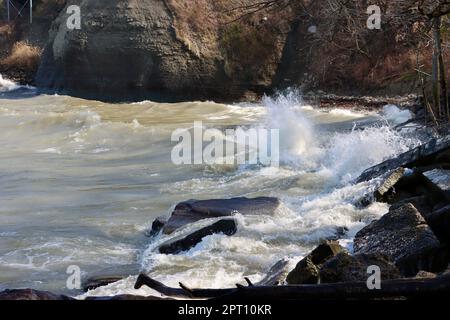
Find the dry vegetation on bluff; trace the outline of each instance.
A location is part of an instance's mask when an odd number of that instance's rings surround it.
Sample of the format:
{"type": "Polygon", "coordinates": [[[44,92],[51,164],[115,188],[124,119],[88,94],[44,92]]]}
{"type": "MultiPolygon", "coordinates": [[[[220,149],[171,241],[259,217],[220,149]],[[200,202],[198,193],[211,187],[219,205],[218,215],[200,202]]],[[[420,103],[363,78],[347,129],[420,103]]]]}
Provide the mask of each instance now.
{"type": "MultiPolygon", "coordinates": [[[[432,45],[429,26],[426,20],[415,19],[411,12],[404,9],[404,3],[413,1],[362,0],[352,1],[335,0],[303,1],[278,0],[276,5],[258,10],[258,0],[164,0],[165,4],[171,15],[175,36],[197,60],[209,59],[220,66],[229,81],[222,81],[224,87],[241,88],[239,95],[249,90],[260,93],[274,88],[300,85],[307,89],[319,89],[341,93],[379,94],[417,92],[419,85],[419,69],[426,74],[431,74],[431,59],[432,45]],[[368,16],[366,11],[369,4],[378,4],[382,11],[382,30],[367,30],[366,23],[368,16]],[[312,33],[310,26],[315,26],[317,31],[312,33]]],[[[47,36],[45,30],[50,28],[49,20],[53,21],[68,1],[62,0],[35,0],[35,24],[30,28],[25,21],[17,21],[12,25],[1,24],[0,28],[2,49],[8,48],[1,53],[3,63],[0,72],[8,72],[14,57],[7,57],[12,51],[14,42],[18,41],[43,49],[47,36]],[[43,40],[37,41],[39,34],[43,40]],[[6,69],[5,61],[10,63],[6,69]]],[[[442,27],[443,40],[446,44],[449,37],[447,20],[445,16],[442,27]]],[[[450,74],[447,46],[443,46],[446,73],[450,74]]],[[[27,63],[33,69],[28,73],[35,74],[35,63],[27,63]]]]}

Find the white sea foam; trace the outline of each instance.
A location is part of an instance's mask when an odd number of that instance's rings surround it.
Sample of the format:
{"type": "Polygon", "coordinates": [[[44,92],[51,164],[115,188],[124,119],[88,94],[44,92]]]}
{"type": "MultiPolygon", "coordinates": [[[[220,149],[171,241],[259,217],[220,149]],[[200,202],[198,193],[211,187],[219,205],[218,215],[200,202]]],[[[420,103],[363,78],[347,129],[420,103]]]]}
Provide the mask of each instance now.
{"type": "Polygon", "coordinates": [[[21,87],[14,82],[10,80],[3,78],[3,77],[0,73],[0,92],[6,92],[16,90],[21,87]]]}
{"type": "Polygon", "coordinates": [[[413,115],[410,110],[404,109],[403,110],[394,105],[390,104],[383,107],[383,117],[387,120],[395,124],[399,124],[407,122],[407,121],[412,119],[413,115]]]}

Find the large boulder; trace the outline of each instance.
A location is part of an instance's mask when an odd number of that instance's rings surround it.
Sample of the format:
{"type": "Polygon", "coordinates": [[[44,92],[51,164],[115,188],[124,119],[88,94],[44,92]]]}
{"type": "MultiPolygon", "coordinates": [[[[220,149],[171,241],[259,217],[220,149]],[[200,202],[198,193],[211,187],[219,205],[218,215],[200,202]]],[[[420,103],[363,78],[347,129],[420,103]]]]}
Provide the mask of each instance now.
{"type": "Polygon", "coordinates": [[[376,266],[380,268],[381,272],[381,279],[383,280],[396,279],[401,278],[400,272],[394,264],[390,261],[388,257],[381,254],[358,254],[353,256],[345,252],[342,252],[330,259],[320,268],[320,283],[327,283],[352,282],[366,281],[370,275],[368,273],[368,268],[371,266],[376,266]]]}
{"type": "Polygon", "coordinates": [[[297,284],[317,284],[319,281],[319,272],[321,265],[325,263],[329,259],[333,257],[344,250],[337,241],[326,241],[313,250],[310,254],[301,260],[296,266],[288,275],[286,279],[287,283],[292,285],[297,284]]]}
{"type": "Polygon", "coordinates": [[[200,229],[181,239],[175,240],[168,243],[164,244],[159,247],[159,252],[165,254],[176,254],[183,251],[186,251],[192,248],[200,242],[201,242],[204,237],[217,233],[222,233],[226,235],[230,236],[236,233],[237,229],[236,223],[234,219],[223,219],[209,226],[200,229]]]}
{"type": "Polygon", "coordinates": [[[51,293],[52,292],[41,291],[30,289],[15,289],[11,290],[7,290],[0,292],[0,300],[75,300],[72,298],[67,296],[55,294],[51,293]]]}
{"type": "Polygon", "coordinates": [[[429,142],[407,152],[402,154],[395,158],[387,160],[382,163],[368,169],[362,173],[356,182],[361,182],[371,180],[399,167],[410,168],[418,166],[427,166],[431,165],[436,166],[448,166],[448,155],[450,148],[450,135],[443,138],[437,139],[433,139],[429,142]]]}
{"type": "Polygon", "coordinates": [[[273,215],[278,207],[280,206],[280,202],[277,198],[265,197],[251,199],[242,197],[240,198],[204,200],[191,200],[180,203],[176,206],[169,219],[163,228],[163,233],[170,234],[179,228],[191,223],[204,219],[231,216],[237,213],[244,215],[273,215]]]}
{"type": "Polygon", "coordinates": [[[432,271],[433,257],[439,249],[440,243],[424,219],[415,207],[411,204],[407,204],[403,206],[390,211],[379,220],[373,222],[356,234],[354,241],[354,252],[357,254],[372,254],[377,253],[387,255],[397,266],[405,276],[413,276],[420,270],[432,271]]]}

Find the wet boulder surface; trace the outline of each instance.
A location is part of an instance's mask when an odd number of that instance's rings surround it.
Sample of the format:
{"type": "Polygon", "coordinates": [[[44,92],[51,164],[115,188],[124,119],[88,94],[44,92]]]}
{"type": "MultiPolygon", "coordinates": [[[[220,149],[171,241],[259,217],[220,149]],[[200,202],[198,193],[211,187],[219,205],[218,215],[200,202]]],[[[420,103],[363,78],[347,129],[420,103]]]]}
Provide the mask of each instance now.
{"type": "Polygon", "coordinates": [[[292,271],[287,275],[286,282],[291,285],[298,284],[316,284],[319,282],[320,274],[320,268],[324,263],[338,254],[344,251],[344,248],[336,241],[326,241],[317,246],[313,251],[300,261],[292,271]]]}
{"type": "Polygon", "coordinates": [[[320,283],[329,283],[350,282],[367,281],[369,267],[374,266],[378,267],[380,271],[381,280],[388,280],[401,278],[400,270],[390,261],[388,257],[382,254],[361,254],[351,255],[346,252],[342,252],[330,259],[320,268],[320,283]]]}
{"type": "Polygon", "coordinates": [[[392,210],[380,219],[371,223],[356,234],[354,241],[354,250],[355,254],[382,254],[388,256],[397,266],[405,276],[411,276],[422,270],[428,270],[432,269],[433,257],[440,248],[440,242],[417,209],[409,203],[392,210]]]}
{"type": "Polygon", "coordinates": [[[273,215],[279,207],[281,203],[279,199],[270,197],[265,197],[251,198],[239,197],[241,198],[201,200],[191,200],[179,203],[175,207],[169,219],[162,229],[164,234],[171,234],[176,230],[184,226],[198,221],[204,219],[223,217],[229,217],[238,213],[244,215],[273,215]]]}

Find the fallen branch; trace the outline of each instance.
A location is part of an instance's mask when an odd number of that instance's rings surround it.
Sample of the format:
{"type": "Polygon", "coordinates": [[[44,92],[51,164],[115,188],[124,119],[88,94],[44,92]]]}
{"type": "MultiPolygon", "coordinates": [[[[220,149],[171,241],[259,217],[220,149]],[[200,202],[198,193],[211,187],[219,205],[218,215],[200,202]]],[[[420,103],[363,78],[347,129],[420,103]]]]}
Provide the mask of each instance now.
{"type": "Polygon", "coordinates": [[[231,293],[237,289],[192,289],[180,283],[180,288],[174,288],[165,286],[164,284],[151,278],[144,274],[140,274],[135,284],[134,288],[137,289],[141,288],[144,285],[164,295],[169,297],[188,298],[199,298],[197,299],[213,298],[217,297],[231,293]]]}
{"type": "Polygon", "coordinates": [[[135,288],[140,288],[143,284],[165,295],[173,297],[194,298],[243,299],[300,300],[342,300],[351,299],[360,300],[401,297],[411,298],[418,297],[425,298],[450,293],[450,274],[431,279],[408,279],[387,280],[381,282],[381,289],[368,290],[366,282],[355,282],[311,285],[285,286],[244,286],[240,285],[236,288],[222,289],[187,289],[189,290],[168,287],[159,282],[141,274],[138,279],[135,288]]]}

